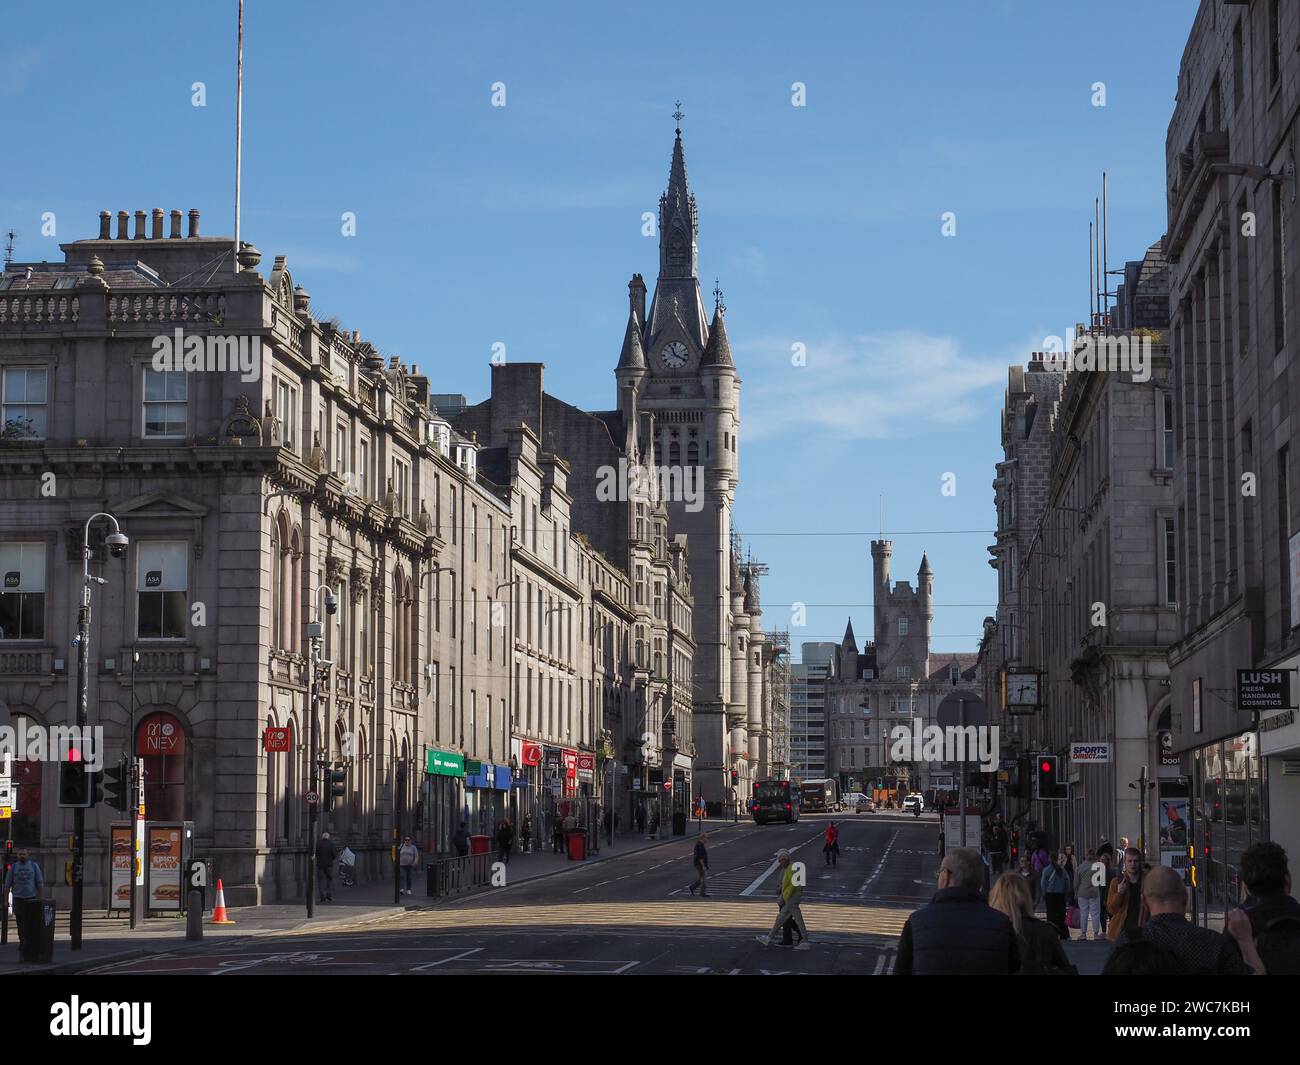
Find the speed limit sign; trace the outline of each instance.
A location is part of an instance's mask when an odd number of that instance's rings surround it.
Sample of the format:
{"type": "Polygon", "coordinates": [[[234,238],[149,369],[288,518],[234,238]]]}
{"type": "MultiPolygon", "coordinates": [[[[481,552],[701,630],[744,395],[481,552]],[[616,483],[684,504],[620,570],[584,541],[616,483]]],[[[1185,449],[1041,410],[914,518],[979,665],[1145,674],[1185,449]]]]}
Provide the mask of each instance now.
{"type": "Polygon", "coordinates": [[[312,791],[307,793],[306,798],[307,803],[313,805],[318,803],[319,797],[317,792],[312,791]]]}

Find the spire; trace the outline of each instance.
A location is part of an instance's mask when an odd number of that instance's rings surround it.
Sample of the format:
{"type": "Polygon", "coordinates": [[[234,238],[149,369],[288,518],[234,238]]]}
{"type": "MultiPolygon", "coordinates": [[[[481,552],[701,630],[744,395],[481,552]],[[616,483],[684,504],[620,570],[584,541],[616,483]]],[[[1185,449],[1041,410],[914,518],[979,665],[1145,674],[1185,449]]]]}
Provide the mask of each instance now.
{"type": "Polygon", "coordinates": [[[920,567],[918,571],[918,575],[929,574],[933,572],[929,563],[927,554],[923,552],[923,556],[920,567]]]}
{"type": "Polygon", "coordinates": [[[761,614],[758,580],[751,570],[747,570],[744,579],[744,610],[751,615],[757,615],[761,614]]]}
{"type": "Polygon", "coordinates": [[[856,653],[856,640],[853,631],[850,617],[847,624],[845,634],[842,640],[841,647],[845,649],[851,649],[856,653]]]}
{"type": "Polygon", "coordinates": [[[630,312],[617,370],[646,370],[646,363],[641,341],[641,327],[634,309],[630,312]]]}
{"type": "Polygon", "coordinates": [[[672,153],[668,186],[660,201],[660,277],[696,278],[698,220],[695,199],[689,188],[680,127],[680,103],[674,117],[678,119],[672,153]]]}
{"type": "Polygon", "coordinates": [[[711,366],[734,367],[724,323],[723,314],[725,307],[719,302],[715,310],[701,366],[711,366]]]}

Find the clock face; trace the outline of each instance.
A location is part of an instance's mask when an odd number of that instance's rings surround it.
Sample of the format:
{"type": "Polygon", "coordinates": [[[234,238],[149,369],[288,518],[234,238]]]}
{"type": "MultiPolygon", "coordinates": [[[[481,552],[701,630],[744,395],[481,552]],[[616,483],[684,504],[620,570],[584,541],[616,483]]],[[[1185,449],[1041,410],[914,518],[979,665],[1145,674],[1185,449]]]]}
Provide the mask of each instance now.
{"type": "Polygon", "coordinates": [[[685,364],[689,356],[689,350],[682,342],[671,342],[660,351],[660,359],[668,368],[679,368],[685,364]]]}
{"type": "Polygon", "coordinates": [[[1010,706],[1037,706],[1039,699],[1039,676],[1035,673],[1013,673],[1007,673],[1006,682],[1006,703],[1010,706]]]}

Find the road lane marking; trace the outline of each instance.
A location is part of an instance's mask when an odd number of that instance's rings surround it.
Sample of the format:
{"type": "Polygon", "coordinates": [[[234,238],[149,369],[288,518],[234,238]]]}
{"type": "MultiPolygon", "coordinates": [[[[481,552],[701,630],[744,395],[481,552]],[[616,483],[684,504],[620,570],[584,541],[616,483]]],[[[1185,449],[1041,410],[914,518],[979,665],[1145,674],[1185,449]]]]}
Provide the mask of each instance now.
{"type": "Polygon", "coordinates": [[[881,975],[884,969],[886,957],[883,954],[878,957],[876,966],[873,975],[881,975]]]}
{"type": "Polygon", "coordinates": [[[469,949],[457,954],[432,962],[422,964],[411,969],[410,972],[416,972],[426,970],[468,957],[485,949],[483,946],[469,949]]]}
{"type": "Polygon", "coordinates": [[[891,837],[889,842],[881,856],[880,860],[872,874],[863,884],[859,890],[859,895],[865,895],[871,886],[881,873],[892,849],[899,835],[900,830],[896,829],[891,837]]]}
{"type": "MultiPolygon", "coordinates": [[[[761,874],[747,887],[740,893],[742,897],[751,896],[757,889],[779,866],[779,862],[773,859],[767,869],[761,874]]],[[[804,842],[788,849],[791,856],[797,851],[817,839],[821,838],[820,832],[804,842]]]]}

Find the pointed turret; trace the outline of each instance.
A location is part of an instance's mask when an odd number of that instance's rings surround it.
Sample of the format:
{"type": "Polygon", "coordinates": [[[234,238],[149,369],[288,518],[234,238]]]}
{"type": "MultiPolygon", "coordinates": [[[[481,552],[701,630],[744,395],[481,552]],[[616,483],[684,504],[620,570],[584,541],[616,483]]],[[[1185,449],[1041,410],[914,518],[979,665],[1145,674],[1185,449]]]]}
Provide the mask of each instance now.
{"type": "Polygon", "coordinates": [[[851,617],[850,617],[847,624],[845,634],[842,640],[841,648],[847,650],[851,650],[855,653],[857,652],[856,639],[853,632],[851,617]]]}
{"type": "Polygon", "coordinates": [[[641,326],[634,309],[630,312],[617,369],[621,371],[628,370],[637,370],[644,371],[646,367],[646,362],[641,340],[641,326]]]}
{"type": "Polygon", "coordinates": [[[644,338],[646,350],[655,356],[666,345],[675,342],[684,343],[696,356],[703,351],[707,339],[708,319],[698,280],[698,216],[695,198],[689,187],[679,124],[676,129],[668,186],[660,198],[659,221],[660,269],[644,338]]]}
{"type": "Polygon", "coordinates": [[[923,557],[918,571],[918,575],[931,574],[933,572],[929,563],[927,554],[923,552],[923,557]]]}
{"type": "Polygon", "coordinates": [[[729,342],[726,332],[722,307],[719,305],[716,309],[710,326],[708,341],[701,364],[702,367],[721,367],[734,368],[729,342]]]}

